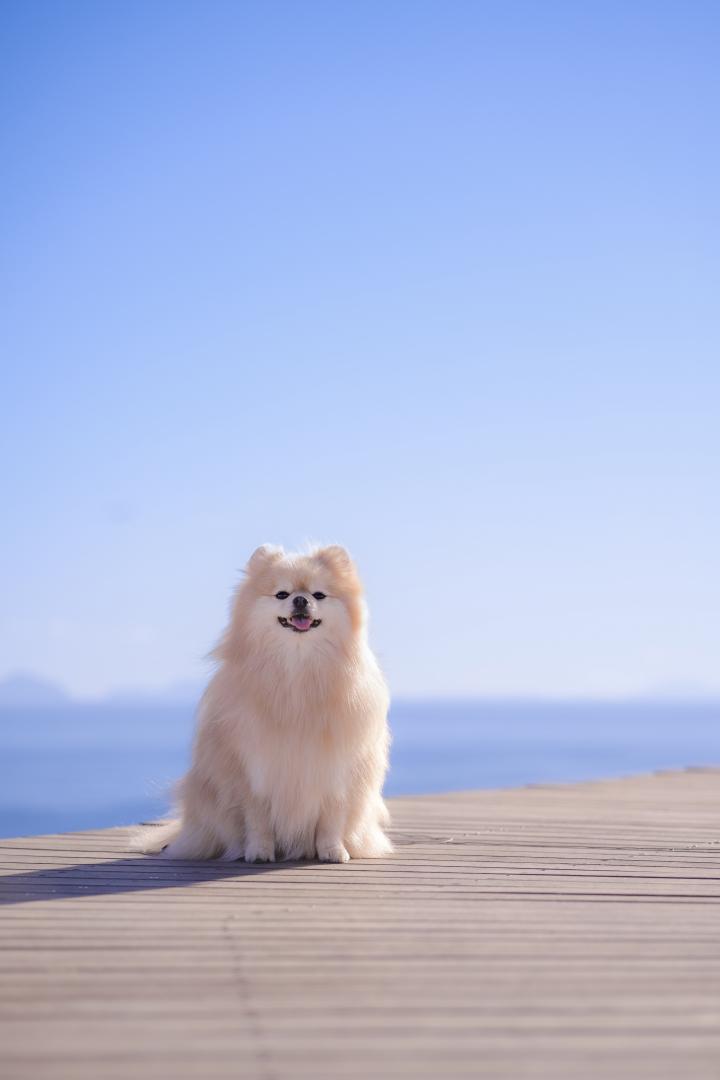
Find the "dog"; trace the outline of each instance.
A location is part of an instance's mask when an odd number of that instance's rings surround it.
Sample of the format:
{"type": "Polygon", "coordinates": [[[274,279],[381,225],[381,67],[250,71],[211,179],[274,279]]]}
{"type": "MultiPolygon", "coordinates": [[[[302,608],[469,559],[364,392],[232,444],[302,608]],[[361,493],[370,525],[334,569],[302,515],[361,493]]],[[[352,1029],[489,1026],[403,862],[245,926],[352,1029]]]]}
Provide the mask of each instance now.
{"type": "Polygon", "coordinates": [[[384,856],[393,849],[384,829],[390,822],[381,792],[389,761],[388,688],[367,640],[367,617],[361,581],[351,556],[340,546],[317,547],[304,554],[284,552],[282,548],[265,544],[254,552],[234,596],[229,623],[212,655],[218,665],[200,703],[191,766],[178,788],[179,819],[148,828],[135,839],[134,849],[177,859],[243,859],[247,862],[311,859],[334,863],[384,856]]]}

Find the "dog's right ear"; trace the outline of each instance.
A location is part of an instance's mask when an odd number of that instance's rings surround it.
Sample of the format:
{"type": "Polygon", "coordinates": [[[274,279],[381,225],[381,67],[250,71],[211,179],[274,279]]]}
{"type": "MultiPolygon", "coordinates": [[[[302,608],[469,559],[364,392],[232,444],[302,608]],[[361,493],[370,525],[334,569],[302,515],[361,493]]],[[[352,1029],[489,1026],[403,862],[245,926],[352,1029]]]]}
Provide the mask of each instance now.
{"type": "Polygon", "coordinates": [[[254,574],[265,568],[269,565],[280,560],[284,554],[284,549],[280,546],[268,544],[264,544],[257,548],[251,556],[247,564],[246,571],[249,574],[254,574]]]}

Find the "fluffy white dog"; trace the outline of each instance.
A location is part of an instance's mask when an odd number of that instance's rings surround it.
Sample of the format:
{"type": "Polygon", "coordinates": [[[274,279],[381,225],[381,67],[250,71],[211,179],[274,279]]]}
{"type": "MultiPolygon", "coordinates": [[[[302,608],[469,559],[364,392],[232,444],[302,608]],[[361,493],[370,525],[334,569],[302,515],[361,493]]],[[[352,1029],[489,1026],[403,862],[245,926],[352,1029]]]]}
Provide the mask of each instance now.
{"type": "Polygon", "coordinates": [[[251,862],[318,857],[321,861],[336,862],[382,856],[393,849],[382,828],[389,820],[381,794],[388,759],[387,687],[367,640],[365,606],[360,578],[348,553],[339,546],[317,548],[306,554],[286,554],[281,548],[262,546],[253,553],[234,599],[229,625],[213,655],[220,664],[201,701],[191,768],[179,786],[180,819],[144,831],[133,846],[142,851],[183,859],[218,857],[251,862]]]}

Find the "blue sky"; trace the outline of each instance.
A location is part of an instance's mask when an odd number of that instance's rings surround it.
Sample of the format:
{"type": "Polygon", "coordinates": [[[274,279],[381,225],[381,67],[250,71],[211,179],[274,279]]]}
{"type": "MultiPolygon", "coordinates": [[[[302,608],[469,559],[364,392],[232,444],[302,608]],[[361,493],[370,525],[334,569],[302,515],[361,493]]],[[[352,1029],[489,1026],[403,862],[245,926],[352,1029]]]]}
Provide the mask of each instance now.
{"type": "Polygon", "coordinates": [[[342,541],[356,554],[368,584],[374,641],[397,694],[588,696],[720,692],[718,664],[719,254],[720,9],[712,3],[406,3],[30,2],[2,7],[1,122],[3,540],[0,674],[22,667],[57,679],[78,696],[199,677],[246,555],[260,542],[342,541]]]}

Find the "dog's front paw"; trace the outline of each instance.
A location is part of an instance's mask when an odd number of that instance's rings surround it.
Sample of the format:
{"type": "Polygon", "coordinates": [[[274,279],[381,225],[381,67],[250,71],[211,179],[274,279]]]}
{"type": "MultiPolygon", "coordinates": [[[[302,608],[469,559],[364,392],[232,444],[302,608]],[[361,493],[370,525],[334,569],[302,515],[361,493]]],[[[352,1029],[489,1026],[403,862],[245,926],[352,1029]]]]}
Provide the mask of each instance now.
{"type": "Polygon", "coordinates": [[[244,855],[244,859],[246,863],[275,862],[275,857],[274,846],[266,842],[256,841],[249,841],[245,846],[244,855]]]}
{"type": "Polygon", "coordinates": [[[319,861],[331,863],[346,863],[350,861],[350,856],[345,846],[341,843],[329,845],[319,845],[317,851],[319,861]]]}

